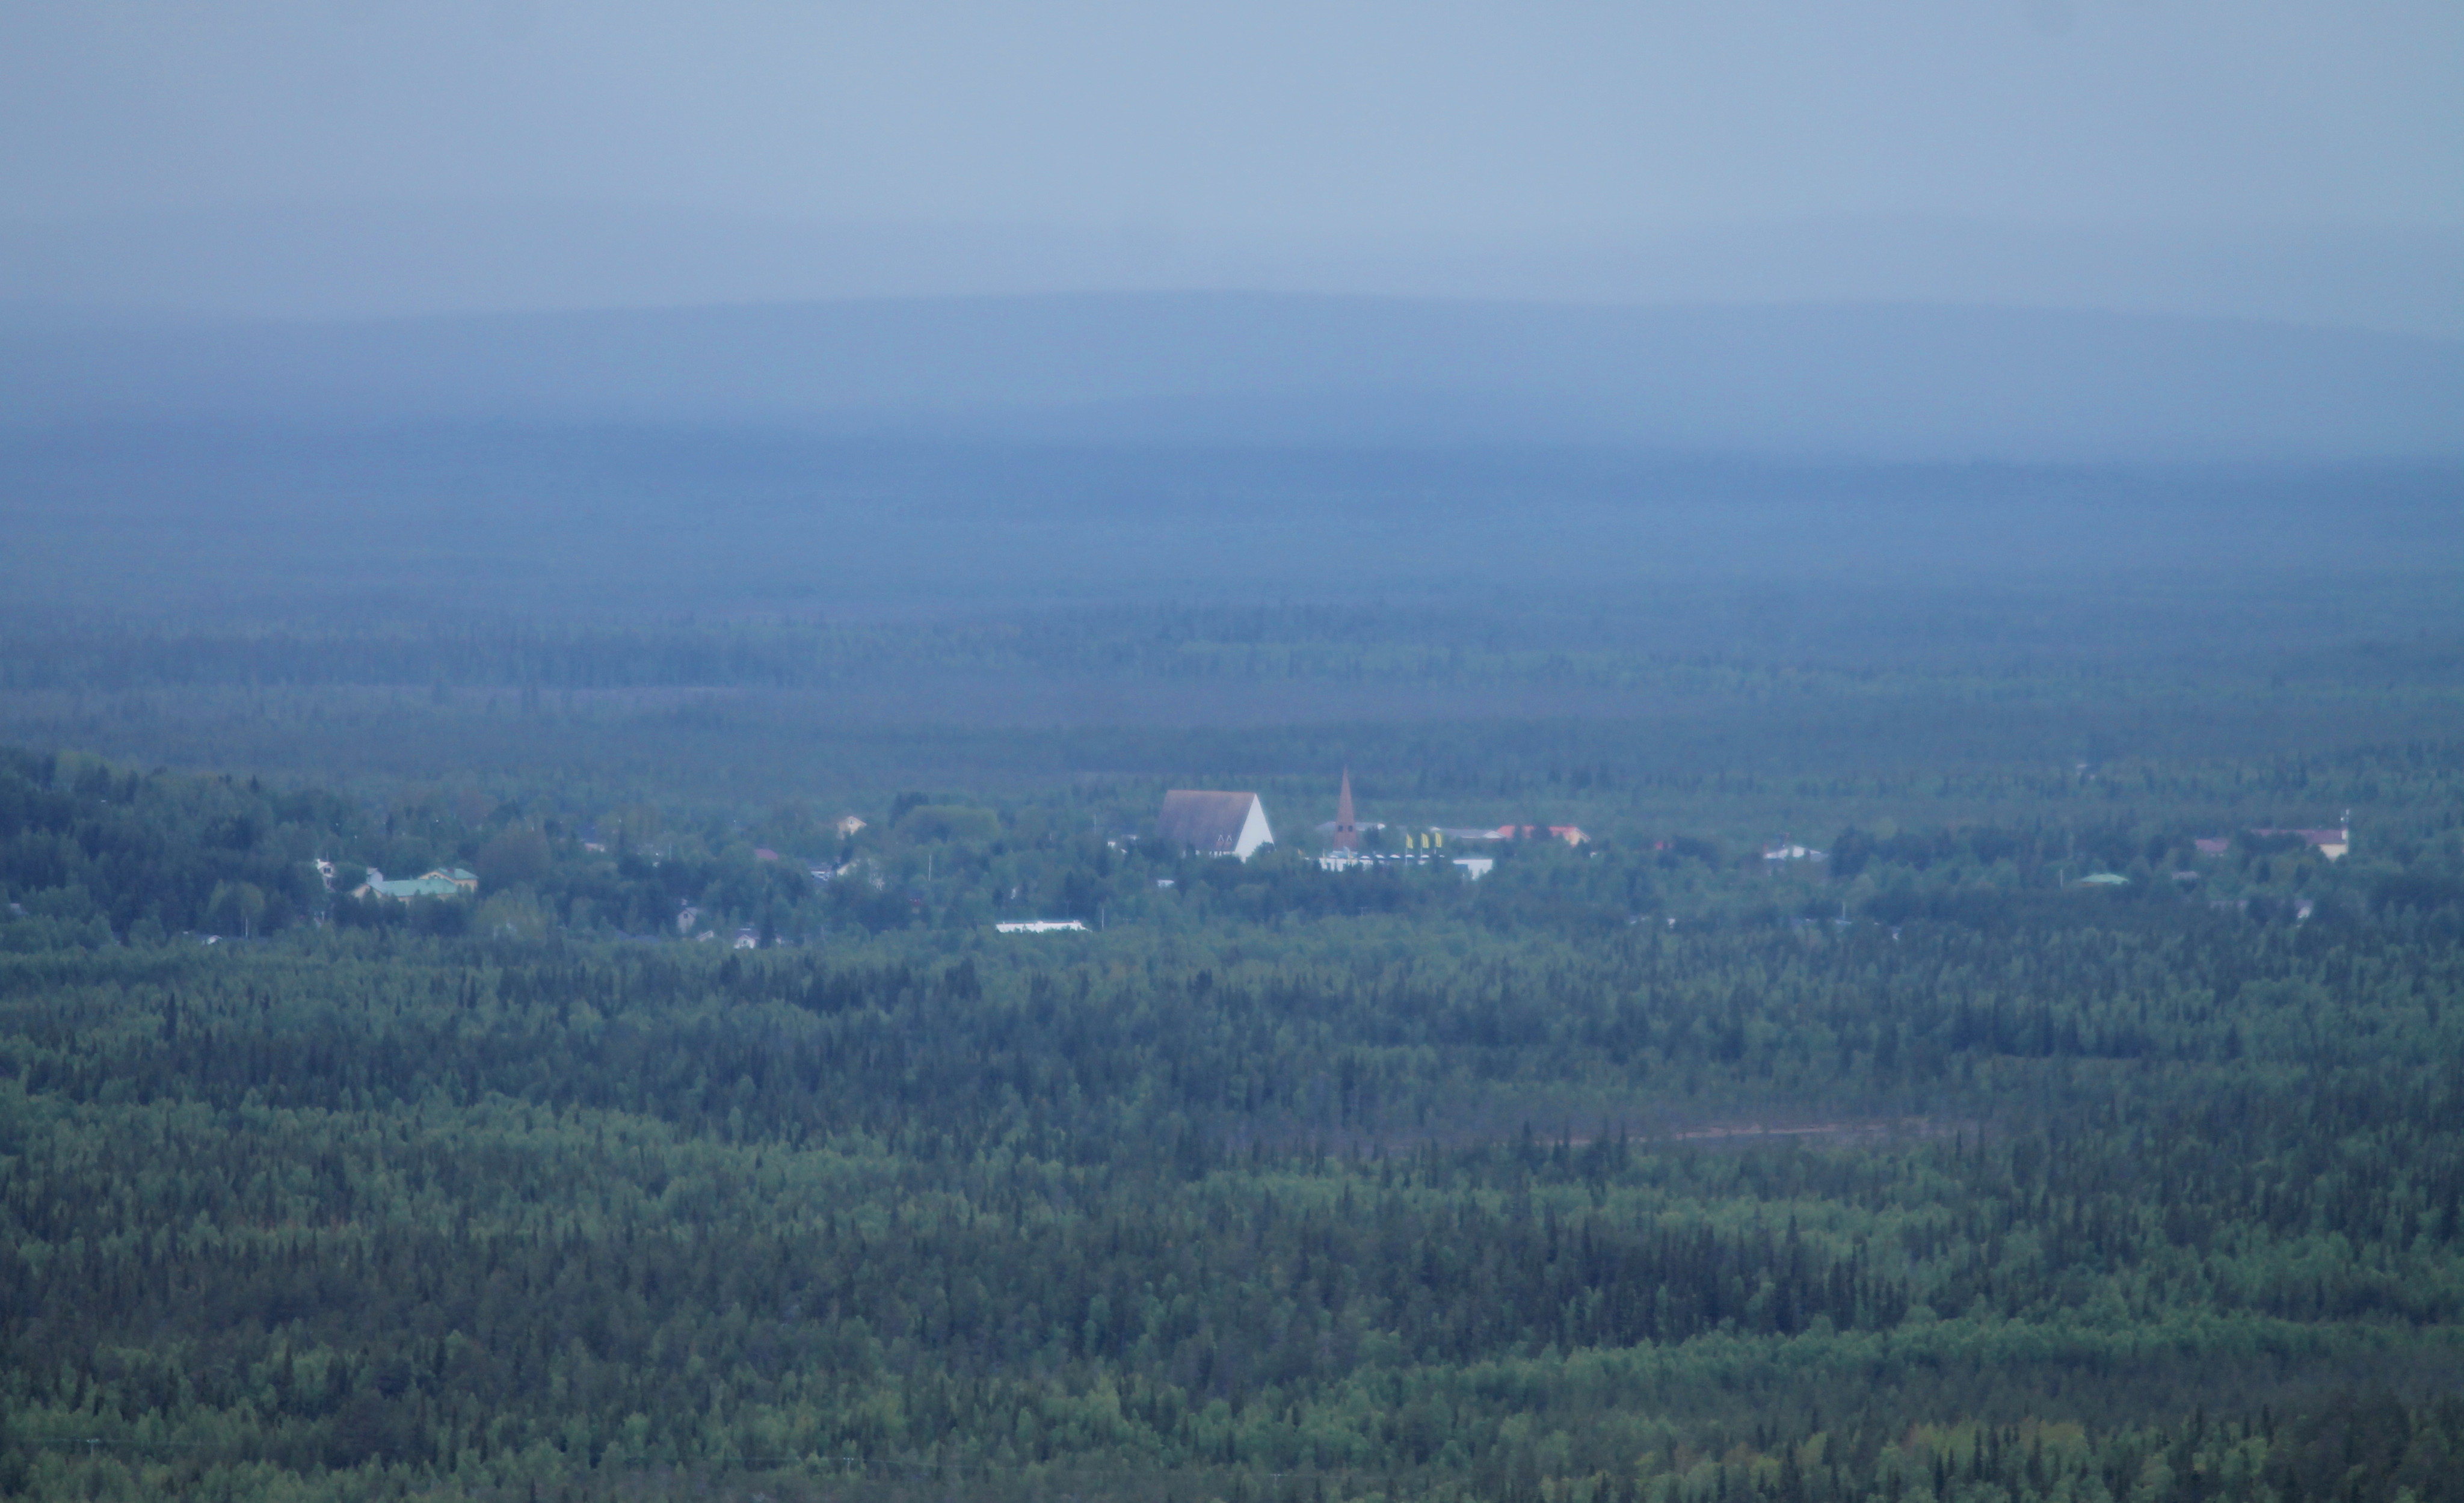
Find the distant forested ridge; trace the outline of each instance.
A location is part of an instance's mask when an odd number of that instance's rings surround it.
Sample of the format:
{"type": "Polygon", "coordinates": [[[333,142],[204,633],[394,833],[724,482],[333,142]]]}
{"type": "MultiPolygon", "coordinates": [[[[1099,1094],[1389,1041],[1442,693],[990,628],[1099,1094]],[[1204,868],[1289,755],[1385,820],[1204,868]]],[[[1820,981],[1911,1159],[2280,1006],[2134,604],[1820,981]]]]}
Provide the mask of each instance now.
{"type": "Polygon", "coordinates": [[[1694,450],[1947,457],[2453,455],[2464,356],[2455,341],[2325,327],[2083,310],[1906,304],[1650,307],[1212,291],[891,298],[697,308],[586,310],[321,322],[0,319],[0,391],[17,424],[257,422],[655,423],[919,434],[947,445],[990,435],[1147,445],[1195,440],[1235,446],[1372,440],[1408,444],[1592,442],[1694,450]]]}

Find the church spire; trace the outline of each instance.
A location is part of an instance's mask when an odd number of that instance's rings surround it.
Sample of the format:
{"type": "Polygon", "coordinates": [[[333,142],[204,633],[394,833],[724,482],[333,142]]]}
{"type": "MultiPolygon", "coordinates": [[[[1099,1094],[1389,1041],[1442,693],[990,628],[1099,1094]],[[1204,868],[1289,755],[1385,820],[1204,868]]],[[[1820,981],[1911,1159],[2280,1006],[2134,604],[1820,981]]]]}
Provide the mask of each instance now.
{"type": "Polygon", "coordinates": [[[1348,765],[1343,772],[1333,836],[1333,849],[1340,851],[1353,851],[1357,849],[1358,839],[1348,765]]]}

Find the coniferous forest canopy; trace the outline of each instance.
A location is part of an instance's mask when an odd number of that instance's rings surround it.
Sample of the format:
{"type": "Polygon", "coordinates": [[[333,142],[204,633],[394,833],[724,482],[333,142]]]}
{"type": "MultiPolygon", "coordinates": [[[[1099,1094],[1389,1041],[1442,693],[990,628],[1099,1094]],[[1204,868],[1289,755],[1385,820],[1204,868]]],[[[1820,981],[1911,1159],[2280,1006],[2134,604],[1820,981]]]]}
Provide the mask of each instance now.
{"type": "Polygon", "coordinates": [[[172,432],[8,441],[19,523],[0,636],[0,1494],[80,1498],[1140,1498],[1195,1503],[2464,1499],[2464,579],[2453,469],[1681,466],[1601,455],[977,451],[955,457],[741,435],[461,433],[305,441],[172,432]],[[1277,841],[1245,862],[1185,850],[1155,818],[1177,787],[1259,791],[1277,841]],[[1373,857],[1363,870],[1320,867],[1347,765],[1373,857]],[[108,491],[120,554],[78,529],[108,491]],[[407,901],[362,887],[462,871],[407,901]]]}

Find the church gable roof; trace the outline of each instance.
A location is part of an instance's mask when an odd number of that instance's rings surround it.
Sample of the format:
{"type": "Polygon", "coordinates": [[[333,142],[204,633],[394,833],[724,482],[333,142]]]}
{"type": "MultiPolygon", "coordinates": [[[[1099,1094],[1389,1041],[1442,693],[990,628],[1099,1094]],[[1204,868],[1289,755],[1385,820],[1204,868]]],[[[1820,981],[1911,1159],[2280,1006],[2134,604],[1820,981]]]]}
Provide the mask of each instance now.
{"type": "Polygon", "coordinates": [[[1204,853],[1235,853],[1259,796],[1253,792],[1174,790],[1167,793],[1157,821],[1158,833],[1164,838],[1204,853]]]}

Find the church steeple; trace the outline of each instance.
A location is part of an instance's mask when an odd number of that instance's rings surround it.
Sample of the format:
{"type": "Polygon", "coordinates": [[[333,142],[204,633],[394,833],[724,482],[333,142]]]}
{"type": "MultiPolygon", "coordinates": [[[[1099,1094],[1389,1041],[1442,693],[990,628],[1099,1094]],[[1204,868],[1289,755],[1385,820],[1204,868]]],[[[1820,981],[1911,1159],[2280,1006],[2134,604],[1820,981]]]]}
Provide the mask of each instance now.
{"type": "Polygon", "coordinates": [[[1338,851],[1353,851],[1357,849],[1358,836],[1347,764],[1343,772],[1333,836],[1333,848],[1338,851]]]}

